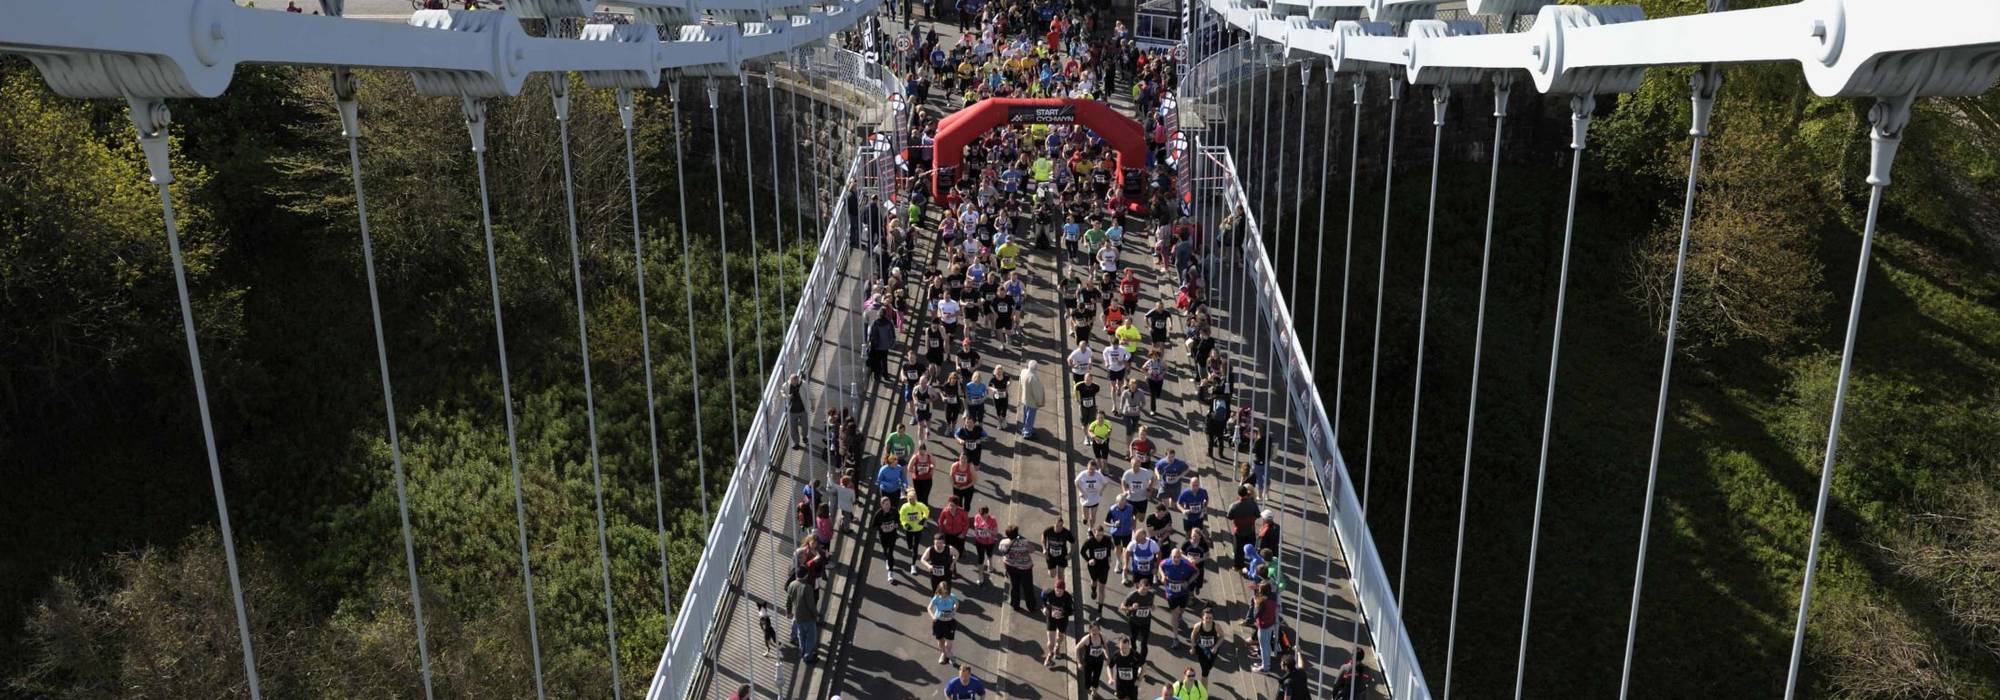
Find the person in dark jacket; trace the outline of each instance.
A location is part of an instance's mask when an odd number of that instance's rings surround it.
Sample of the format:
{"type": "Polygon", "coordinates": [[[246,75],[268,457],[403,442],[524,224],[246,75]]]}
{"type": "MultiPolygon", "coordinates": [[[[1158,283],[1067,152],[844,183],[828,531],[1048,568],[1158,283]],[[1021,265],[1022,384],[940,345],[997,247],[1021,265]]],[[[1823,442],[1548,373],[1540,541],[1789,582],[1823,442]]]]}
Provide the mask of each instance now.
{"type": "Polygon", "coordinates": [[[878,316],[869,328],[868,337],[867,365],[872,375],[881,379],[887,379],[891,377],[887,364],[889,354],[895,341],[895,332],[894,323],[885,316],[878,316]]]}

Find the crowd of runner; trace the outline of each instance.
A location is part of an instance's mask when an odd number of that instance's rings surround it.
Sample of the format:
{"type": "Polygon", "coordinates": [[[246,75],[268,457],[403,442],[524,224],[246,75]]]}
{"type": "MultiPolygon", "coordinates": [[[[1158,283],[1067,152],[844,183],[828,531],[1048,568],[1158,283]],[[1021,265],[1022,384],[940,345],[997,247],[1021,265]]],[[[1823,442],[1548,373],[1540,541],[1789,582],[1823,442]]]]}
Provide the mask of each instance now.
{"type": "MultiPolygon", "coordinates": [[[[1092,9],[1055,0],[902,0],[885,11],[953,22],[961,34],[951,39],[914,22],[886,57],[907,76],[909,143],[894,196],[861,203],[850,242],[875,256],[862,313],[868,373],[896,388],[897,413],[886,436],[866,436],[852,411],[828,410],[812,440],[799,377],[788,385],[794,447],[822,451],[839,477],[807,486],[795,505],[801,537],[785,599],[801,661],[816,661],[818,587],[826,577],[834,538],[847,531],[871,541],[885,584],[922,604],[939,663],[952,669],[941,687],[949,699],[986,697],[988,686],[955,652],[966,588],[998,586],[1011,608],[1046,623],[1038,660],[1047,668],[1067,663],[1093,697],[1107,688],[1114,698],[1207,699],[1210,675],[1242,635],[1251,671],[1277,675],[1281,698],[1310,698],[1307,662],[1280,612],[1287,589],[1279,514],[1261,505],[1270,447],[1251,408],[1239,398],[1235,366],[1215,343],[1206,274],[1215,243],[1184,214],[1166,158],[1174,61],[1166,52],[1144,51],[1092,9]],[[1039,522],[1006,522],[976,496],[997,430],[1036,440],[1052,401],[1073,400],[1072,426],[1091,456],[1073,476],[1075,529],[1062,514],[1039,522]],[[961,166],[932,171],[938,115],[991,96],[1130,97],[1133,117],[1145,126],[1151,152],[1146,163],[1128,163],[1091,130],[1075,124],[1014,125],[996,129],[967,146],[961,166]],[[1063,386],[1047,387],[1040,363],[1028,357],[1027,316],[1030,290],[1054,290],[1062,306],[1036,318],[1060,318],[1063,386]],[[1183,381],[1200,409],[1168,424],[1158,406],[1183,381]],[[1204,456],[1157,445],[1156,436],[1198,432],[1207,438],[1204,456]],[[1056,278],[1039,278],[1024,265],[1031,256],[1049,261],[1056,278]],[[1241,585],[1248,606],[1223,605],[1220,590],[1241,585]],[[1148,677],[1148,656],[1163,670],[1165,678],[1148,677]],[[1078,591],[1066,578],[1080,566],[1078,591]]],[[[760,610],[768,652],[777,642],[769,611],[760,610]]],[[[1338,680],[1356,672],[1358,658],[1332,675],[1338,680]]],[[[1226,220],[1219,230],[1225,246],[1235,227],[1226,220]]]]}

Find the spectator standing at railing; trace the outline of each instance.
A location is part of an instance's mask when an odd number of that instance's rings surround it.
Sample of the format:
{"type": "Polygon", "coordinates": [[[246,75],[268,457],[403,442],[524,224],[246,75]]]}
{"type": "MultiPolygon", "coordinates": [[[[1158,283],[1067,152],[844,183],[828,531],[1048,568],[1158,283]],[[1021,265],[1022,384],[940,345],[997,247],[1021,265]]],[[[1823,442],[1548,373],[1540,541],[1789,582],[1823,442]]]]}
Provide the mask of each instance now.
{"type": "Polygon", "coordinates": [[[804,382],[802,373],[795,373],[788,379],[785,389],[787,404],[787,424],[790,446],[794,449],[804,450],[808,441],[809,419],[804,395],[804,382]]]}
{"type": "Polygon", "coordinates": [[[1039,361],[1031,359],[1020,372],[1017,382],[1021,390],[1023,413],[1021,435],[1028,438],[1033,437],[1035,420],[1039,410],[1046,404],[1046,390],[1038,374],[1039,361]]]}
{"type": "Polygon", "coordinates": [[[868,337],[867,364],[871,377],[885,381],[892,378],[888,365],[888,358],[895,341],[895,324],[885,315],[877,315],[869,327],[868,337]]]}
{"type": "Polygon", "coordinates": [[[798,648],[800,662],[810,664],[815,663],[818,638],[818,598],[813,584],[801,578],[792,581],[786,586],[787,611],[792,620],[793,641],[798,648]]]}

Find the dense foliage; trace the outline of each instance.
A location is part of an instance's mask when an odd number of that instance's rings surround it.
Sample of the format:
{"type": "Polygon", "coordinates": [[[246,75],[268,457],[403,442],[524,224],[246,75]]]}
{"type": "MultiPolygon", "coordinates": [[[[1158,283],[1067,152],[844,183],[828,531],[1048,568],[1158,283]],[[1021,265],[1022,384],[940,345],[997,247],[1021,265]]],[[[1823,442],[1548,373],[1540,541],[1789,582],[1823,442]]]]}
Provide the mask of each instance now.
{"type": "MultiPolygon", "coordinates": [[[[21,60],[0,66],[0,328],[0,454],[10,477],[0,508],[11,519],[0,583],[0,662],[10,692],[33,697],[224,697],[246,691],[157,199],[121,107],[55,98],[21,60]]],[[[348,159],[323,71],[242,70],[226,99],[175,104],[177,199],[223,464],[265,690],[275,696],[408,697],[420,694],[415,638],[348,159]]],[[[649,448],[623,138],[609,92],[578,90],[571,124],[581,253],[623,681],[627,692],[642,692],[666,637],[663,572],[677,594],[701,551],[703,479],[697,477],[689,328],[702,366],[707,497],[721,495],[734,449],[727,366],[736,367],[738,404],[747,412],[761,387],[760,361],[777,348],[804,272],[799,224],[817,232],[809,214],[772,206],[769,140],[754,139],[760,246],[751,257],[737,93],[725,88],[721,140],[729,222],[719,228],[711,126],[704,99],[688,104],[684,142],[691,259],[684,258],[670,106],[662,94],[640,96],[638,170],[659,427],[659,500],[649,448]],[[718,229],[729,234],[735,356],[728,353],[718,229]],[[672,570],[660,565],[661,524],[672,570]]],[[[527,614],[474,165],[455,101],[418,96],[401,75],[367,75],[362,83],[362,161],[433,668],[446,696],[515,697],[533,694],[527,614]]],[[[605,694],[610,672],[569,244],[556,128],[544,82],[524,97],[491,102],[488,164],[539,636],[549,692],[562,698],[605,694]]],[[[768,121],[764,90],[750,92],[758,135],[768,121]]],[[[779,99],[780,142],[790,144],[787,95],[779,99]]]]}
{"type": "MultiPolygon", "coordinates": [[[[1867,201],[1868,102],[1813,97],[1794,67],[1728,67],[1701,173],[1632,683],[1637,697],[1767,697],[1781,694],[1867,201]]],[[[1905,136],[1874,248],[1807,643],[1806,686],[1814,696],[1872,698],[2000,697],[2000,572],[1993,556],[2000,525],[1991,483],[2000,428],[2000,92],[1922,102],[1905,136]]],[[[1531,697],[1605,697],[1617,694],[1688,156],[1688,69],[1650,71],[1639,93],[1600,100],[1585,159],[1558,382],[1525,687],[1531,697]]],[[[1332,180],[1326,187],[1324,286],[1315,277],[1316,238],[1306,234],[1293,308],[1303,325],[1320,318],[1317,377],[1329,411],[1344,384],[1343,443],[1357,485],[1371,477],[1370,522],[1392,578],[1409,576],[1403,611],[1431,683],[1443,681],[1492,127],[1490,90],[1457,90],[1450,112],[1433,264],[1408,571],[1399,571],[1431,137],[1426,100],[1403,104],[1390,223],[1374,436],[1367,439],[1386,104],[1377,85],[1366,96],[1344,372],[1336,381],[1351,92],[1334,95],[1332,180]]],[[[1452,686],[1469,697],[1505,696],[1513,690],[1570,160],[1567,100],[1535,97],[1517,85],[1502,163],[1452,686]]],[[[1295,200],[1278,187],[1284,241],[1273,251],[1282,277],[1292,268],[1294,217],[1318,227],[1318,143],[1308,143],[1304,191],[1295,200]]],[[[1699,12],[1701,2],[1645,2],[1649,17],[1699,12]]],[[[1316,86],[1291,103],[1318,106],[1324,98],[1316,86]]],[[[1315,108],[1304,131],[1319,133],[1315,108]]]]}

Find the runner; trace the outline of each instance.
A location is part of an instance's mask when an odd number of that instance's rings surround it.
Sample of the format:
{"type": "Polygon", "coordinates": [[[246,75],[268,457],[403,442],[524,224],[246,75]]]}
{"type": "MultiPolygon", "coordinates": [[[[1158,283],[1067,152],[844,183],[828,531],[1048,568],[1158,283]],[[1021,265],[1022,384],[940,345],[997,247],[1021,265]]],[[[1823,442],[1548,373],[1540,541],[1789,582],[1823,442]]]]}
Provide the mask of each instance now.
{"type": "Polygon", "coordinates": [[[1045,562],[1052,579],[1059,583],[1067,569],[1071,556],[1071,547],[1076,543],[1075,534],[1067,528],[1063,518],[1059,517],[1044,531],[1042,545],[1045,556],[1045,562]]]}
{"type": "Polygon", "coordinates": [[[1082,545],[1081,549],[1090,581],[1089,594],[1093,600],[1101,601],[1103,597],[1103,590],[1107,580],[1113,552],[1116,548],[1112,537],[1106,533],[1103,525],[1099,524],[1094,526],[1082,545]]]}
{"type": "MultiPolygon", "coordinates": [[[[1166,454],[1153,462],[1153,467],[1160,481],[1160,492],[1168,501],[1176,500],[1183,489],[1180,479],[1189,472],[1191,465],[1179,457],[1175,449],[1170,448],[1166,454]]],[[[1162,507],[1173,507],[1172,502],[1162,507]]]]}
{"type": "Polygon", "coordinates": [[[1167,689],[1173,694],[1164,697],[1170,700],[1209,700],[1209,694],[1206,684],[1206,677],[1197,678],[1194,667],[1189,667],[1184,669],[1181,679],[1167,689]]]}
{"type": "Polygon", "coordinates": [[[971,527],[972,515],[962,506],[958,497],[952,496],[945,508],[938,515],[938,527],[945,544],[952,551],[953,565],[953,575],[956,575],[956,562],[964,558],[966,537],[971,527]]]}
{"type": "Polygon", "coordinates": [[[906,501],[898,510],[898,520],[904,539],[912,553],[912,561],[908,572],[913,576],[918,573],[918,543],[930,517],[930,509],[916,497],[915,491],[910,491],[907,496],[906,501]]]}
{"type": "Polygon", "coordinates": [[[1143,673],[1144,655],[1134,649],[1131,638],[1119,638],[1116,652],[1108,659],[1112,670],[1114,697],[1118,700],[1138,700],[1138,688],[1143,673]]]}
{"type": "Polygon", "coordinates": [[[1147,395],[1149,399],[1148,415],[1157,416],[1159,401],[1163,397],[1166,374],[1166,366],[1164,359],[1163,341],[1154,341],[1161,343],[1161,347],[1156,347],[1149,351],[1146,361],[1142,368],[1146,379],[1147,395]]]}
{"type": "MultiPolygon", "coordinates": [[[[1125,615],[1136,651],[1142,657],[1150,651],[1150,633],[1153,620],[1154,600],[1150,576],[1140,576],[1132,580],[1133,590],[1128,593],[1121,608],[1125,615]]],[[[1139,548],[1136,543],[1132,549],[1139,548]]]]}
{"type": "Polygon", "coordinates": [[[1207,579],[1207,563],[1214,545],[1205,527],[1197,527],[1189,530],[1187,540],[1181,544],[1181,551],[1196,562],[1196,575],[1191,587],[1194,594],[1199,596],[1207,579]]]}
{"type": "Polygon", "coordinates": [[[920,558],[921,568],[929,577],[930,587],[934,589],[941,585],[948,585],[954,577],[956,570],[956,565],[959,555],[951,546],[948,538],[941,533],[932,537],[932,546],[924,550],[920,558]]]}
{"type": "Polygon", "coordinates": [[[989,573],[993,570],[992,561],[999,539],[999,530],[996,518],[992,515],[987,507],[982,506],[973,518],[971,535],[978,557],[977,566],[979,577],[979,584],[983,586],[989,582],[989,573]]]}
{"type": "Polygon", "coordinates": [[[1144,516],[1150,500],[1156,492],[1159,486],[1158,478],[1152,470],[1148,468],[1144,461],[1136,461],[1120,478],[1123,486],[1133,507],[1135,516],[1144,516]]]}
{"type": "Polygon", "coordinates": [[[1073,597],[1066,589],[1063,579],[1059,575],[1053,579],[1052,587],[1041,594],[1041,610],[1045,618],[1047,635],[1046,650],[1043,661],[1044,667],[1052,667],[1056,658],[1063,655],[1062,636],[1068,629],[1068,623],[1075,610],[1075,602],[1073,597]]]}
{"type": "Polygon", "coordinates": [[[1200,668],[1201,678],[1206,681],[1218,660],[1221,649],[1221,631],[1214,619],[1213,607],[1203,607],[1199,621],[1190,628],[1188,639],[1200,668]]]}
{"type": "MultiPolygon", "coordinates": [[[[898,513],[891,499],[883,496],[871,519],[871,525],[875,530],[884,561],[886,582],[893,583],[895,571],[895,555],[896,535],[899,528],[898,513]]],[[[918,554],[912,550],[912,557],[918,554]]]]}
{"type": "Polygon", "coordinates": [[[1125,583],[1130,586],[1134,581],[1152,578],[1161,556],[1160,545],[1145,532],[1137,532],[1130,537],[1130,543],[1125,550],[1125,583]]]}
{"type": "Polygon", "coordinates": [[[1072,645],[1072,656],[1079,661],[1078,673],[1085,698],[1094,698],[1096,690],[1102,685],[1104,669],[1110,658],[1110,645],[1107,641],[1098,621],[1093,619],[1087,622],[1085,631],[1072,645]]]}
{"type": "Polygon", "coordinates": [[[943,664],[951,663],[953,642],[956,635],[958,624],[955,619],[961,599],[953,592],[949,581],[937,583],[933,589],[934,593],[927,606],[932,622],[932,635],[939,651],[938,663],[943,664]]]}
{"type": "Polygon", "coordinates": [[[953,433],[954,439],[959,445],[962,457],[967,460],[976,467],[982,462],[983,444],[987,434],[985,430],[974,417],[968,415],[953,433]]]}
{"type": "MultiPolygon", "coordinates": [[[[984,682],[972,673],[970,665],[960,663],[957,675],[945,685],[944,694],[948,700],[978,700],[985,697],[987,692],[984,682]]],[[[904,0],[910,2],[915,0],[904,0]]]]}
{"type": "Polygon", "coordinates": [[[909,459],[909,475],[911,486],[914,490],[918,500],[927,505],[934,481],[934,459],[926,447],[920,447],[909,459]]]}
{"type": "Polygon", "coordinates": [[[901,497],[910,486],[907,474],[898,459],[893,453],[886,456],[885,460],[876,473],[875,483],[881,496],[887,498],[901,497]]]}
{"type": "Polygon", "coordinates": [[[1101,461],[1094,459],[1086,463],[1084,471],[1078,474],[1074,481],[1079,500],[1081,521],[1085,526],[1095,522],[1096,513],[1104,487],[1112,481],[1100,469],[1101,461]]]}
{"type": "Polygon", "coordinates": [[[951,501],[969,508],[976,493],[976,485],[978,469],[976,465],[968,459],[962,457],[952,463],[950,470],[950,476],[952,488],[951,501]]]}
{"type": "Polygon", "coordinates": [[[1171,620],[1171,635],[1179,646],[1182,627],[1182,613],[1192,600],[1192,584],[1198,572],[1198,564],[1177,548],[1159,566],[1158,576],[1171,620]]]}
{"type": "Polygon", "coordinates": [[[895,458],[900,462],[908,462],[911,458],[913,452],[916,448],[915,440],[909,435],[896,428],[892,428],[891,432],[884,438],[884,446],[887,453],[895,458]]]}
{"type": "Polygon", "coordinates": [[[1004,366],[996,365],[993,370],[989,384],[991,391],[991,402],[994,407],[996,426],[1004,430],[1010,409],[1010,389],[1014,379],[1004,366]]]}
{"type": "Polygon", "coordinates": [[[1134,526],[1134,509],[1129,500],[1129,493],[1121,492],[1115,499],[1113,506],[1107,511],[1106,522],[1110,528],[1109,534],[1113,541],[1115,549],[1114,558],[1116,571],[1122,575],[1126,572],[1126,545],[1133,536],[1134,526]]]}
{"type": "Polygon", "coordinates": [[[1187,487],[1181,490],[1175,500],[1181,514],[1183,527],[1192,537],[1193,532],[1204,527],[1209,497],[1208,491],[1201,486],[1200,477],[1190,477],[1187,487]]]}
{"type": "Polygon", "coordinates": [[[987,403],[989,398],[990,388],[986,381],[986,376],[983,372],[975,371],[970,374],[970,378],[962,387],[966,402],[966,416],[968,422],[975,425],[983,423],[987,403]]]}
{"type": "MultiPolygon", "coordinates": [[[[1100,415],[1086,424],[1086,437],[1091,447],[1094,460],[1106,460],[1110,455],[1110,440],[1113,429],[1112,425],[1106,417],[1100,415]]],[[[1079,385],[1079,389],[1085,386],[1095,388],[1094,384],[1079,385]]]]}

